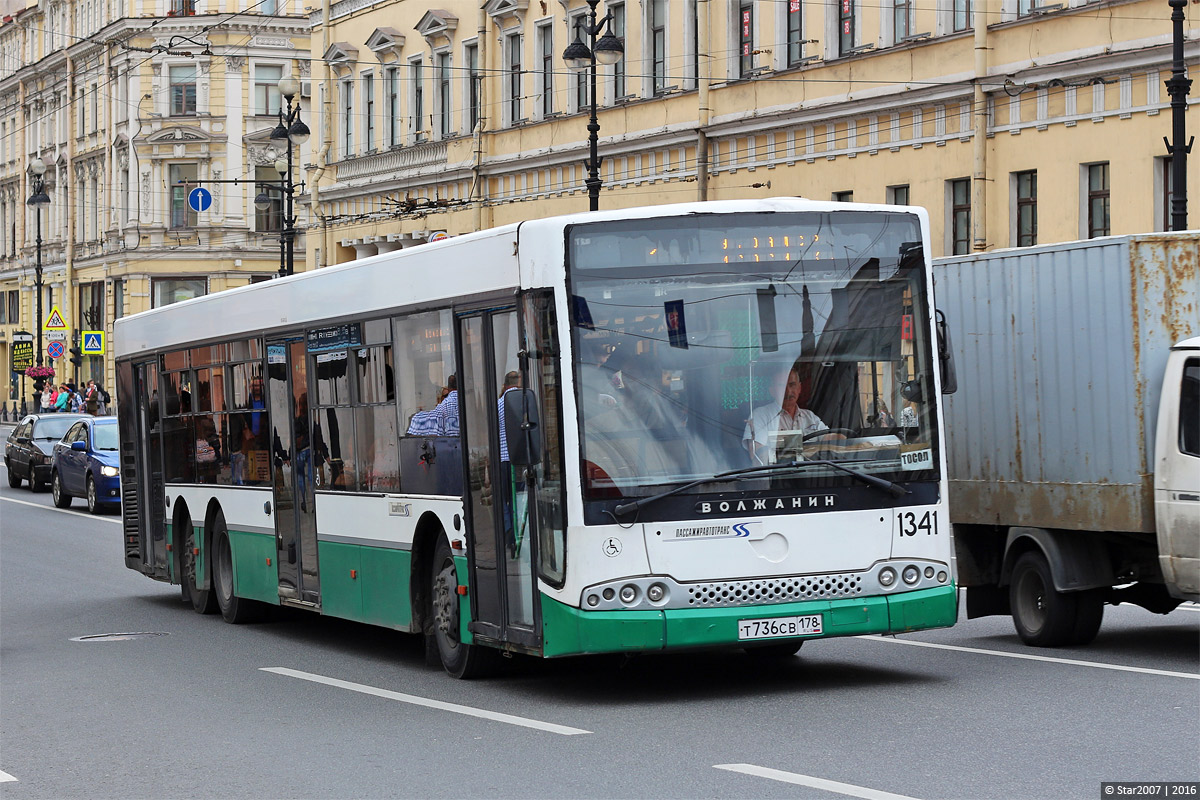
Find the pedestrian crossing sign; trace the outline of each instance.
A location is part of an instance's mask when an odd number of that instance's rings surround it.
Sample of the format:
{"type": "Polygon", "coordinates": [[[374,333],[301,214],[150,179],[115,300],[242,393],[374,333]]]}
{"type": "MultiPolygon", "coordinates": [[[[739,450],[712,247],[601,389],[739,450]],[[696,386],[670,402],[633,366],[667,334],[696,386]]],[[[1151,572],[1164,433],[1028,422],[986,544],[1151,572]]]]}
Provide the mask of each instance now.
{"type": "Polygon", "coordinates": [[[81,331],[82,340],[81,349],[83,355],[103,355],[105,352],[105,331],[81,331]]]}
{"type": "Polygon", "coordinates": [[[68,326],[65,322],[62,314],[57,306],[53,306],[48,317],[47,317],[43,326],[44,330],[66,330],[68,326]]]}

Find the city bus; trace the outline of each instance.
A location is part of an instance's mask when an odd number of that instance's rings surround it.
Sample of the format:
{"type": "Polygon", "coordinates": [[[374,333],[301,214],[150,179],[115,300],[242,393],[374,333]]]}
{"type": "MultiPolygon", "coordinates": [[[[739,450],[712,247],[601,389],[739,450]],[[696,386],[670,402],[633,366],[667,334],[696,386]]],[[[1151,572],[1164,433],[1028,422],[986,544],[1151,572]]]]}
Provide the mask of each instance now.
{"type": "Polygon", "coordinates": [[[807,639],[950,627],[957,613],[940,395],[954,380],[932,302],[928,218],[923,208],[774,199],[655,206],[530,220],[204,296],[120,319],[115,324],[125,564],[151,578],[178,585],[194,609],[236,623],[259,619],[269,606],[285,606],[417,634],[455,678],[486,674],[502,653],[545,657],[737,647],[753,658],[792,656],[807,639]]]}

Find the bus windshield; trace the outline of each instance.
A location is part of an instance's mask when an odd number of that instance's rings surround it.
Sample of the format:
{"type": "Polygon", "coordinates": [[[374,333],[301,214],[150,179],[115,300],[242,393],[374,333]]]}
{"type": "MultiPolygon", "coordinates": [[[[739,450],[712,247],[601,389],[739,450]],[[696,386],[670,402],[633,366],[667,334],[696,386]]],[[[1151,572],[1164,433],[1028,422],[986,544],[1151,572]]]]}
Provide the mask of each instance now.
{"type": "MultiPolygon", "coordinates": [[[[586,498],[644,497],[679,484],[753,466],[797,462],[797,469],[778,472],[789,485],[847,486],[853,479],[828,461],[895,481],[936,480],[937,448],[926,271],[918,217],[899,211],[835,211],[693,216],[573,225],[567,236],[576,383],[586,498]]],[[[702,483],[688,493],[720,491],[721,487],[702,483]]]]}

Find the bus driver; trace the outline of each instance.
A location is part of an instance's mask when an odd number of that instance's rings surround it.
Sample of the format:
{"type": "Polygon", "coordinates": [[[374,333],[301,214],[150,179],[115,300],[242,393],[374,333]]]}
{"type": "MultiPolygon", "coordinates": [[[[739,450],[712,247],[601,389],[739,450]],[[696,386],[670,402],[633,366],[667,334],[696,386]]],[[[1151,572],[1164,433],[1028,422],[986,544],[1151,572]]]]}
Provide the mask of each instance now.
{"type": "Polygon", "coordinates": [[[798,406],[802,385],[795,362],[783,364],[778,374],[772,380],[772,401],[754,409],[747,423],[742,440],[755,464],[775,463],[774,434],[787,431],[795,431],[803,435],[829,429],[827,425],[812,411],[798,406]]]}

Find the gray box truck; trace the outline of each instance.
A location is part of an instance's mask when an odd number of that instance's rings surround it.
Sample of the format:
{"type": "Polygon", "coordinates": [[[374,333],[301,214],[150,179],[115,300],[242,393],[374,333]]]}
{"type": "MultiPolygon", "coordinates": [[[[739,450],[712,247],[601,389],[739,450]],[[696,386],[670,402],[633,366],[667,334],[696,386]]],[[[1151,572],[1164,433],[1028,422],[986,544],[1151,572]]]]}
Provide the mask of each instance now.
{"type": "Polygon", "coordinates": [[[1165,614],[1185,600],[1200,600],[1200,312],[1200,231],[1112,237],[938,259],[934,267],[936,304],[946,317],[957,374],[957,393],[944,397],[950,480],[950,498],[959,585],[966,587],[967,617],[1009,613],[1022,640],[1035,647],[1086,644],[1098,633],[1105,603],[1131,603],[1165,614]]]}

